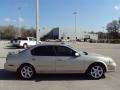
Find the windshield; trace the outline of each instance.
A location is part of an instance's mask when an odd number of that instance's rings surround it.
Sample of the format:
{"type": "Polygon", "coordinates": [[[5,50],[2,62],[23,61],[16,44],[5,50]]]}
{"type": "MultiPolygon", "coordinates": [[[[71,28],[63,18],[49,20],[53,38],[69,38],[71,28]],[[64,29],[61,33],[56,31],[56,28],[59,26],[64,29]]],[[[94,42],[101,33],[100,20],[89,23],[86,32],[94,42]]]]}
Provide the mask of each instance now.
{"type": "Polygon", "coordinates": [[[81,49],[73,47],[73,46],[68,45],[68,47],[72,48],[73,50],[81,54],[87,55],[88,53],[84,51],[81,50],[81,49]]]}

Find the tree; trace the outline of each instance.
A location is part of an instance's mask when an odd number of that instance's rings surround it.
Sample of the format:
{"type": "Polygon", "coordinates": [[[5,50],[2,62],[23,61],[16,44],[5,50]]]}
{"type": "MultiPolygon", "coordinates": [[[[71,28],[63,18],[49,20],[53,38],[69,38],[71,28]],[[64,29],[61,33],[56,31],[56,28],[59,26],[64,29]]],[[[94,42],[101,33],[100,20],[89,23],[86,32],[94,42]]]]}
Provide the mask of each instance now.
{"type": "MultiPolygon", "coordinates": [[[[17,31],[18,33],[18,28],[10,25],[11,26],[0,26],[0,39],[5,39],[9,40],[14,38],[18,36],[17,31]]],[[[35,37],[36,36],[36,32],[34,28],[27,29],[24,27],[22,27],[21,30],[22,37],[35,37]]]]}
{"type": "Polygon", "coordinates": [[[104,33],[103,32],[99,32],[97,33],[98,35],[99,40],[100,39],[104,39],[103,35],[104,37],[104,33]]]}
{"type": "Polygon", "coordinates": [[[33,28],[27,29],[23,28],[21,29],[22,35],[22,37],[36,37],[36,30],[33,28]]]}
{"type": "Polygon", "coordinates": [[[10,39],[14,37],[15,33],[14,29],[15,31],[14,26],[2,26],[0,27],[1,39],[10,39]]]}
{"type": "Polygon", "coordinates": [[[119,20],[117,21],[118,20],[113,20],[113,21],[107,24],[106,30],[108,31],[109,35],[109,39],[118,39],[119,37],[120,24],[119,20]]]}

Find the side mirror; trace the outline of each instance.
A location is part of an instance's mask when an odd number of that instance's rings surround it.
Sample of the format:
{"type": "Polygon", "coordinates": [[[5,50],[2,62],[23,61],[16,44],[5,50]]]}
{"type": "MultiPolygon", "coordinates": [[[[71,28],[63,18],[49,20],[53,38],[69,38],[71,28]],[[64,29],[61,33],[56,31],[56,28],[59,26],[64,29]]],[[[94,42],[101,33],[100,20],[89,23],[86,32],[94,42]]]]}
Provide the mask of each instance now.
{"type": "Polygon", "coordinates": [[[82,52],[86,55],[88,55],[88,53],[86,52],[82,52]]]}
{"type": "Polygon", "coordinates": [[[81,55],[79,53],[75,53],[76,58],[77,57],[81,55]]]}

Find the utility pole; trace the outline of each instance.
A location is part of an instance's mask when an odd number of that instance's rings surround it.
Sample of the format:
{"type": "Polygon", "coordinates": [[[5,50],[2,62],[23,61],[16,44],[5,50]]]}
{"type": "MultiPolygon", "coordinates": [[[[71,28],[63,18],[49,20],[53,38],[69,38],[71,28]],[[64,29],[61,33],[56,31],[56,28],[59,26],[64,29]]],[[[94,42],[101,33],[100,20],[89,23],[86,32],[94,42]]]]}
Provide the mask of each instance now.
{"type": "Polygon", "coordinates": [[[39,25],[39,0],[36,0],[36,34],[37,42],[35,43],[39,44],[40,37],[39,33],[40,35],[39,31],[40,33],[39,28],[40,28],[39,25]]]}
{"type": "Polygon", "coordinates": [[[18,7],[18,17],[19,15],[18,20],[18,37],[19,37],[23,36],[21,34],[21,20],[20,22],[21,16],[21,7],[18,7]]]}

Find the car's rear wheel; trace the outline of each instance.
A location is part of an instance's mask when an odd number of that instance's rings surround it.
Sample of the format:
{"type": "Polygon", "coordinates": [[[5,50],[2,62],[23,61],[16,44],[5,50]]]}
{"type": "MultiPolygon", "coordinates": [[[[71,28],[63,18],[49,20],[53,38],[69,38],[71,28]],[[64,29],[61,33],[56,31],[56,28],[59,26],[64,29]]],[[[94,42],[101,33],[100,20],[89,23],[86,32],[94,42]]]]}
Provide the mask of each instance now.
{"type": "Polygon", "coordinates": [[[99,79],[103,77],[105,72],[104,69],[105,68],[101,65],[92,65],[89,69],[88,71],[88,75],[93,79],[99,79]]]}
{"type": "Polygon", "coordinates": [[[28,48],[28,46],[29,45],[25,44],[24,43],[23,48],[27,49],[25,48],[28,48]]]}
{"type": "Polygon", "coordinates": [[[30,79],[35,75],[35,71],[33,67],[30,65],[26,65],[28,64],[21,66],[19,70],[20,77],[22,77],[24,79],[30,79]]]}

